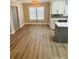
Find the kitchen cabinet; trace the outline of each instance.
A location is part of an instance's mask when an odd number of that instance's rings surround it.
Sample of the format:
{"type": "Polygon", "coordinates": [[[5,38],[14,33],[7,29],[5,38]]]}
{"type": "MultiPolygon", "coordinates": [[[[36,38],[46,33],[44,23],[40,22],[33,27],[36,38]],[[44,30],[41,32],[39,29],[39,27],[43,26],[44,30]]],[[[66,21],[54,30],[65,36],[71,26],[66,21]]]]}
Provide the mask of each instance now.
{"type": "Polygon", "coordinates": [[[65,7],[65,1],[63,0],[53,0],[52,3],[52,14],[64,14],[65,10],[64,11],[65,7]]]}
{"type": "Polygon", "coordinates": [[[68,5],[65,5],[65,11],[64,9],[65,13],[64,11],[64,16],[68,16],[68,5]]]}
{"type": "Polygon", "coordinates": [[[67,18],[51,18],[50,23],[50,27],[51,29],[55,29],[55,22],[58,22],[60,20],[67,20],[67,18]]]}
{"type": "Polygon", "coordinates": [[[68,27],[66,23],[59,23],[59,22],[55,24],[55,28],[56,26],[55,30],[55,34],[56,40],[55,41],[59,43],[68,43],[68,27]]]}
{"type": "Polygon", "coordinates": [[[58,18],[52,18],[50,21],[50,27],[51,29],[55,29],[55,22],[58,22],[58,18]]]}
{"type": "Polygon", "coordinates": [[[55,29],[55,22],[58,22],[60,20],[68,20],[68,4],[67,0],[52,0],[50,10],[51,11],[50,15],[51,13],[50,17],[51,15],[50,22],[50,27],[51,29],[55,29]],[[54,14],[58,14],[56,15],[61,14],[62,14],[62,16],[58,16],[57,18],[57,16],[53,16],[54,14]]]}
{"type": "Polygon", "coordinates": [[[58,6],[58,4],[57,6],[58,2],[53,0],[52,3],[52,14],[57,14],[58,6]]]}
{"type": "Polygon", "coordinates": [[[61,1],[63,0],[59,1],[58,2],[58,14],[64,14],[65,10],[64,11],[65,7],[65,1],[61,1]]]}

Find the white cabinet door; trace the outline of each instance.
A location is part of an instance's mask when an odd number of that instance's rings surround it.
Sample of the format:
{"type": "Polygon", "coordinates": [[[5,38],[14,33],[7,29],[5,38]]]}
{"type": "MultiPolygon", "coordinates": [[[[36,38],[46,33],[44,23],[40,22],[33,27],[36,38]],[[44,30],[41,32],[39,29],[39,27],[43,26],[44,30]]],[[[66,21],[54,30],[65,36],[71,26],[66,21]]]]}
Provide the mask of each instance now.
{"type": "Polygon", "coordinates": [[[65,11],[64,16],[68,16],[68,5],[65,5],[65,11]]]}
{"type": "Polygon", "coordinates": [[[60,0],[59,2],[58,0],[58,14],[64,14],[65,6],[65,1],[64,0],[60,0]]]}
{"type": "Polygon", "coordinates": [[[52,14],[64,14],[65,4],[65,0],[56,0],[52,1],[52,14]]]}
{"type": "Polygon", "coordinates": [[[52,14],[57,14],[58,4],[57,6],[58,2],[57,1],[53,1],[52,4],[52,14]]]}

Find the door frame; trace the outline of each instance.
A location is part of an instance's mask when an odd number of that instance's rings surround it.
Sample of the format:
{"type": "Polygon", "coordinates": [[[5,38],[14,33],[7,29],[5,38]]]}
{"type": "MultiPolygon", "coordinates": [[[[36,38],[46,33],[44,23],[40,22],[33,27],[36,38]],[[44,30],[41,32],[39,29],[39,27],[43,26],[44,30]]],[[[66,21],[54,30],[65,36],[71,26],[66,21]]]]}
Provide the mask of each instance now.
{"type": "MultiPolygon", "coordinates": [[[[14,7],[16,12],[16,16],[17,14],[16,19],[17,17],[17,22],[18,28],[16,29],[14,24],[14,20],[13,22],[14,28],[16,32],[20,27],[19,20],[18,9],[18,7],[17,6],[11,6],[11,8],[13,8],[14,7]]],[[[11,9],[11,10],[12,10],[12,9],[11,9]]]]}

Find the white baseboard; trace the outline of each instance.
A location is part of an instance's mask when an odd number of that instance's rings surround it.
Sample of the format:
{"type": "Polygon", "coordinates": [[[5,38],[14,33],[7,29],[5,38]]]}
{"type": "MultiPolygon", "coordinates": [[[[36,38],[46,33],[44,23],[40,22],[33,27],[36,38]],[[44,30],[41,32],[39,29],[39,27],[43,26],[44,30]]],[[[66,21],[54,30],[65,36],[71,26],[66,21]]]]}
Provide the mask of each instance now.
{"type": "Polygon", "coordinates": [[[13,31],[9,33],[11,34],[12,35],[17,31],[13,31]]]}
{"type": "Polygon", "coordinates": [[[49,23],[26,23],[23,25],[49,25],[49,23]]]}
{"type": "Polygon", "coordinates": [[[15,31],[12,31],[10,34],[12,35],[21,28],[26,24],[22,24],[24,25],[20,26],[20,28],[15,31]]]}
{"type": "Polygon", "coordinates": [[[13,34],[25,25],[49,25],[49,23],[26,23],[21,26],[20,27],[20,28],[15,31],[13,31],[9,34],[13,34]]]}
{"type": "Polygon", "coordinates": [[[26,24],[24,24],[19,27],[21,28],[26,24]]]}

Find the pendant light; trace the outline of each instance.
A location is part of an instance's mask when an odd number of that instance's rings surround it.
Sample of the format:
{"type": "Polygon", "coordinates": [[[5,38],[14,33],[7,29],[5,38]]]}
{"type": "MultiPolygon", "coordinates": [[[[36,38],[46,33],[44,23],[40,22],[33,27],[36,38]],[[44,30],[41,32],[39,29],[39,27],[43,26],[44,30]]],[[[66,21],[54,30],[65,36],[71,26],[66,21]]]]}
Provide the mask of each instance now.
{"type": "Polygon", "coordinates": [[[40,1],[36,0],[32,0],[32,5],[37,7],[39,3],[38,2],[40,1]]]}

